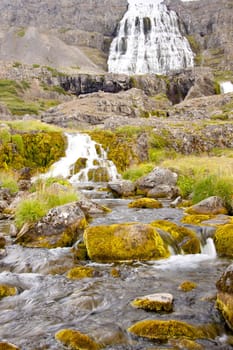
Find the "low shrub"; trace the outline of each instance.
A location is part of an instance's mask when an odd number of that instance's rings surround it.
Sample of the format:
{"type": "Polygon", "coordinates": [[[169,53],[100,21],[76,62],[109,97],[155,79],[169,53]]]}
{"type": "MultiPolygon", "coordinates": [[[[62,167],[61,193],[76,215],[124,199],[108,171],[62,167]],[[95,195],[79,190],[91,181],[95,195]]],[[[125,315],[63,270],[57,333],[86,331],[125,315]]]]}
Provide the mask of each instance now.
{"type": "Polygon", "coordinates": [[[17,192],[18,192],[19,188],[17,182],[17,178],[15,174],[9,172],[1,171],[0,174],[0,187],[9,189],[10,193],[13,194],[17,192]]]}

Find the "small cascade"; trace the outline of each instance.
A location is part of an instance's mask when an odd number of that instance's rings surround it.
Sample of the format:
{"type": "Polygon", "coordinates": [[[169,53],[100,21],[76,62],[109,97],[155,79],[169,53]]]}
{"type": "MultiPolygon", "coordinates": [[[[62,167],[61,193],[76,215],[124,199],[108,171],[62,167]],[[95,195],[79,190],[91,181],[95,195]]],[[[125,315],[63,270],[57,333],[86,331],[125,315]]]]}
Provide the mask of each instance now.
{"type": "Polygon", "coordinates": [[[181,35],[178,18],[175,12],[168,9],[166,5],[160,0],[128,0],[128,9],[120,23],[117,37],[113,41],[110,48],[110,52],[108,62],[108,66],[109,72],[126,74],[130,75],[135,74],[166,74],[175,70],[180,70],[194,66],[194,55],[186,38],[181,35]]]}
{"type": "Polygon", "coordinates": [[[101,145],[91,140],[90,136],[86,134],[70,134],[66,133],[67,141],[68,143],[65,156],[51,166],[49,171],[41,176],[43,178],[56,177],[60,176],[68,179],[73,184],[81,182],[105,182],[114,180],[120,177],[113,162],[107,159],[107,153],[103,149],[101,145]]]}
{"type": "Polygon", "coordinates": [[[228,81],[220,83],[220,87],[221,93],[224,93],[222,94],[233,92],[233,86],[232,82],[228,81]]]}

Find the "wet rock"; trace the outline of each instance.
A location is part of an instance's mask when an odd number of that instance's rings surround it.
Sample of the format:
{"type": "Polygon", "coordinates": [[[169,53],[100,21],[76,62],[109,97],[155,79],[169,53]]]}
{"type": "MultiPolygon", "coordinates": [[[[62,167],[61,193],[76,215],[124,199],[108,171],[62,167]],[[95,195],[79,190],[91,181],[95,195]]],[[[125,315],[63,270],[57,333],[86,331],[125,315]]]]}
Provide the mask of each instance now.
{"type": "Polygon", "coordinates": [[[134,183],[128,180],[117,180],[119,181],[110,182],[108,183],[108,187],[113,193],[115,195],[118,197],[129,197],[135,195],[135,189],[136,191],[135,185],[134,183]]]}
{"type": "Polygon", "coordinates": [[[157,231],[151,225],[139,223],[131,223],[129,224],[117,224],[106,226],[95,226],[87,228],[84,233],[84,241],[86,245],[88,254],[91,260],[101,262],[132,260],[154,260],[168,257],[170,254],[166,246],[157,231]]]}
{"type": "Polygon", "coordinates": [[[156,293],[154,294],[148,295],[141,297],[137,298],[133,301],[132,301],[131,305],[137,308],[141,308],[150,311],[160,312],[161,311],[171,312],[173,308],[173,298],[172,294],[166,293],[156,293]]]}
{"type": "Polygon", "coordinates": [[[216,337],[216,331],[209,326],[205,325],[200,326],[196,326],[183,322],[175,320],[164,321],[162,320],[144,320],[135,324],[128,329],[128,331],[135,334],[135,335],[147,338],[154,340],[159,340],[164,341],[173,338],[178,338],[201,339],[212,339],[216,337]]]}
{"type": "Polygon", "coordinates": [[[22,228],[18,234],[16,238],[16,242],[28,247],[44,247],[51,248],[60,247],[71,246],[83,232],[86,225],[86,221],[85,216],[83,212],[80,208],[78,202],[74,202],[62,206],[56,207],[52,209],[40,220],[34,224],[25,224],[22,228]]]}
{"type": "Polygon", "coordinates": [[[216,306],[220,311],[229,327],[233,330],[233,264],[231,264],[225,271],[217,282],[216,286],[218,290],[216,302],[216,306]]]}
{"type": "Polygon", "coordinates": [[[192,214],[202,214],[206,215],[211,214],[215,215],[220,214],[227,214],[228,211],[224,205],[223,201],[220,197],[214,196],[210,196],[212,197],[207,198],[196,204],[186,210],[187,213],[192,214]]]}
{"type": "Polygon", "coordinates": [[[69,329],[63,329],[56,333],[55,338],[66,346],[73,350],[82,349],[95,350],[99,350],[100,346],[93,340],[87,335],[82,333],[77,330],[69,329]]]}
{"type": "Polygon", "coordinates": [[[162,203],[155,199],[149,198],[139,198],[129,203],[128,206],[130,208],[156,208],[154,209],[162,208],[162,203]]]}
{"type": "Polygon", "coordinates": [[[217,229],[214,236],[214,241],[217,253],[219,256],[223,256],[232,258],[233,256],[233,224],[225,224],[227,225],[219,226],[217,229]]]}
{"type": "Polygon", "coordinates": [[[83,198],[77,202],[80,208],[84,213],[86,217],[89,217],[93,215],[103,214],[104,213],[109,212],[112,210],[108,208],[97,203],[86,198],[83,198]]]}
{"type": "Polygon", "coordinates": [[[19,348],[14,345],[10,343],[2,342],[0,342],[0,350],[20,350],[19,348]]]}
{"type": "Polygon", "coordinates": [[[152,172],[136,181],[136,185],[138,193],[142,193],[148,197],[157,198],[162,198],[164,197],[169,198],[173,198],[177,196],[179,191],[176,186],[178,175],[170,170],[165,168],[155,167],[152,172]]]}
{"type": "Polygon", "coordinates": [[[0,234],[0,249],[4,249],[6,244],[6,241],[4,237],[0,234]]]}

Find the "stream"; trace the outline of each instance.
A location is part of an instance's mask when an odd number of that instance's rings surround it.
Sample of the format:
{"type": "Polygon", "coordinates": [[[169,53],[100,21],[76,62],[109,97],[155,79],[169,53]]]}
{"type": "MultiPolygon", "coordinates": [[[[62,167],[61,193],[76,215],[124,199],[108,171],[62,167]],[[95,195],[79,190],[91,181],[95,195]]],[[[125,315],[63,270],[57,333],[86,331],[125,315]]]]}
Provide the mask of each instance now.
{"type": "MultiPolygon", "coordinates": [[[[17,287],[17,295],[0,299],[0,340],[15,344],[22,350],[61,350],[67,349],[55,339],[55,333],[64,328],[76,329],[92,337],[99,343],[103,344],[104,349],[117,350],[187,349],[182,347],[176,347],[170,343],[158,343],[134,336],[127,331],[128,327],[137,322],[144,319],[179,320],[198,325],[213,323],[219,327],[219,336],[213,340],[197,340],[203,349],[214,349],[227,350],[233,348],[229,343],[230,335],[220,314],[215,307],[216,282],[231,261],[217,257],[214,245],[211,237],[212,231],[211,227],[188,226],[196,230],[202,244],[202,250],[200,254],[190,255],[173,255],[168,259],[156,261],[142,262],[136,261],[129,263],[125,262],[102,264],[91,261],[82,261],[82,265],[95,267],[95,277],[73,280],[66,278],[66,272],[76,265],[70,248],[43,249],[39,248],[25,248],[14,243],[9,234],[11,222],[1,220],[0,225],[0,233],[3,233],[7,240],[6,254],[0,255],[0,284],[7,284],[17,287]],[[174,298],[174,309],[172,313],[156,313],[134,308],[129,304],[137,297],[160,292],[167,292],[172,294],[174,298]],[[197,287],[188,293],[179,289],[180,284],[187,280],[197,283],[197,287]]],[[[169,220],[179,223],[184,214],[182,209],[170,208],[169,201],[163,201],[163,208],[157,209],[142,209],[128,208],[129,200],[109,198],[107,194],[94,188],[83,190],[84,194],[98,203],[109,207],[113,211],[94,217],[89,225],[97,225],[130,222],[142,222],[146,223],[159,219],[169,220]]]]}

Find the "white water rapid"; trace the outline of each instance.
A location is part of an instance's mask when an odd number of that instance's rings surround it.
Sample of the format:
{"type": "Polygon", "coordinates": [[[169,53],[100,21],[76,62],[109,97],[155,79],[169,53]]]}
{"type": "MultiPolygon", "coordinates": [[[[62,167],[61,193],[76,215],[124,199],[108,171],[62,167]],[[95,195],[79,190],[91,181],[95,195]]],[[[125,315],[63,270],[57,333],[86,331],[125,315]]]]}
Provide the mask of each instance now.
{"type": "Polygon", "coordinates": [[[85,134],[72,134],[66,133],[67,143],[68,143],[65,156],[57,162],[53,164],[47,173],[39,176],[43,178],[56,177],[60,176],[64,178],[68,178],[71,183],[85,182],[92,181],[99,182],[106,181],[102,178],[106,178],[110,181],[119,178],[119,175],[115,166],[112,162],[107,159],[107,155],[101,146],[92,140],[89,135],[85,134]],[[80,159],[83,160],[83,165],[81,170],[74,175],[75,162],[80,159]]]}
{"type": "Polygon", "coordinates": [[[183,37],[179,29],[178,17],[174,11],[168,10],[167,6],[160,0],[128,0],[128,9],[120,23],[117,37],[115,37],[111,45],[108,63],[108,68],[109,72],[126,74],[130,75],[135,74],[166,74],[172,71],[185,69],[193,66],[194,55],[186,38],[183,37]]]}
{"type": "Polygon", "coordinates": [[[221,93],[228,93],[233,92],[233,86],[232,82],[228,81],[220,83],[220,87],[221,93]]]}

